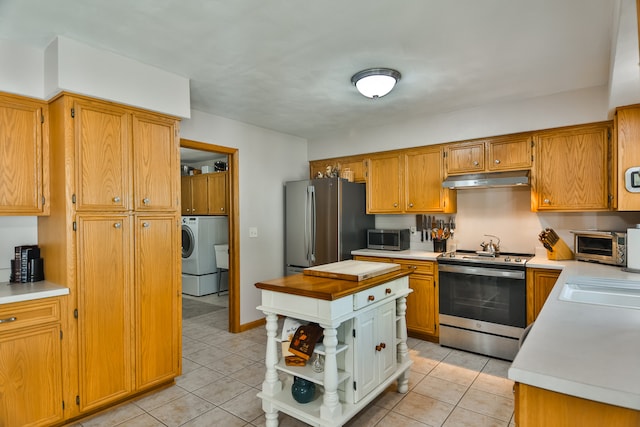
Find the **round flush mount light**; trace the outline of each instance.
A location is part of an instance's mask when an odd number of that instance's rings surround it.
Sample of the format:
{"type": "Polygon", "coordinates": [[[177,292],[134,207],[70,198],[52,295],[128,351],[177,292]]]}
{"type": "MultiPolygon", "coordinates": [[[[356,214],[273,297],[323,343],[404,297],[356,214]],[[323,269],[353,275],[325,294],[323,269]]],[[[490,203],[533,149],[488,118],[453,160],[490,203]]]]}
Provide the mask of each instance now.
{"type": "Polygon", "coordinates": [[[396,83],[401,79],[401,73],[393,69],[385,68],[371,68],[359,72],[352,76],[351,81],[362,95],[369,98],[379,98],[389,93],[394,87],[396,83]]]}

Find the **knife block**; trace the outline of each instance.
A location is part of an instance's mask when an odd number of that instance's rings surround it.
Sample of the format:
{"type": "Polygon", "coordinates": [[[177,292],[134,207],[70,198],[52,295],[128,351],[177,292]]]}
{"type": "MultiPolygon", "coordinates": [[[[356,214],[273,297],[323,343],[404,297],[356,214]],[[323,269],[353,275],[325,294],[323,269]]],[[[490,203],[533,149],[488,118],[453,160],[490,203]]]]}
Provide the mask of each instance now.
{"type": "Polygon", "coordinates": [[[553,251],[547,250],[547,258],[550,260],[567,260],[574,259],[574,255],[572,251],[561,238],[552,246],[553,251]]]}

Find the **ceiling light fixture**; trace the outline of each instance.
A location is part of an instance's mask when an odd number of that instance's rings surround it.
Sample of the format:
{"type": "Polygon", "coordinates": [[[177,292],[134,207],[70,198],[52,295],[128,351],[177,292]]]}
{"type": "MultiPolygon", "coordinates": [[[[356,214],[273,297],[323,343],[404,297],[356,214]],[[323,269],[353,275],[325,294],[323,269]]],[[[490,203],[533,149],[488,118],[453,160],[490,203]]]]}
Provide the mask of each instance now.
{"type": "Polygon", "coordinates": [[[387,68],[371,68],[359,72],[352,76],[351,81],[356,87],[360,93],[366,97],[375,99],[384,96],[390,92],[401,77],[400,72],[387,68]]]}

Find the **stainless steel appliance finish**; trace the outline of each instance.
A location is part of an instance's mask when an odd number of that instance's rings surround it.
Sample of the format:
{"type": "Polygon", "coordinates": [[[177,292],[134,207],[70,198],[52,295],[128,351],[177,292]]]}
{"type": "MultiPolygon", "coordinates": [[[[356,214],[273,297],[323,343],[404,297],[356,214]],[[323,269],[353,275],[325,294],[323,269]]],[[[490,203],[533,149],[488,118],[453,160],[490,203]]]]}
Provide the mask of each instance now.
{"type": "Polygon", "coordinates": [[[474,352],[508,360],[513,360],[519,348],[518,344],[526,326],[526,262],[532,256],[520,254],[505,254],[490,256],[480,252],[457,252],[453,254],[444,254],[438,258],[439,290],[439,332],[441,345],[474,352]]]}
{"type": "Polygon", "coordinates": [[[595,262],[604,264],[626,266],[627,264],[627,254],[626,247],[627,233],[614,231],[603,231],[590,230],[586,231],[571,231],[574,235],[574,251],[576,260],[595,262]]]}
{"type": "Polygon", "coordinates": [[[360,183],[354,183],[338,178],[327,178],[288,182],[285,185],[285,275],[298,273],[308,267],[350,259],[352,250],[365,248],[367,244],[366,230],[375,227],[375,216],[366,214],[365,185],[360,183]]]}
{"type": "Polygon", "coordinates": [[[459,189],[482,188],[504,187],[508,187],[524,185],[529,185],[529,171],[528,170],[517,171],[497,172],[448,176],[442,183],[442,188],[459,189]]]}
{"type": "Polygon", "coordinates": [[[367,232],[367,249],[389,250],[398,251],[409,249],[410,245],[410,229],[397,229],[393,230],[377,229],[369,229],[367,232]]]}

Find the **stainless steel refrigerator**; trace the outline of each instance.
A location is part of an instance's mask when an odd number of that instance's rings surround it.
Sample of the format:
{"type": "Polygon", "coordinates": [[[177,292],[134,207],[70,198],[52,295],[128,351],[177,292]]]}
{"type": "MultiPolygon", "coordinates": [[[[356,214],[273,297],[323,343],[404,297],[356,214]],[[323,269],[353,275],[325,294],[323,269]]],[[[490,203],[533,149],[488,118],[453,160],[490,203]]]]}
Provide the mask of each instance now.
{"type": "Polygon", "coordinates": [[[352,250],[365,248],[367,244],[366,238],[367,229],[375,227],[374,215],[366,215],[365,184],[349,182],[339,178],[328,178],[289,182],[285,183],[285,275],[298,273],[307,267],[350,259],[352,250]]]}

